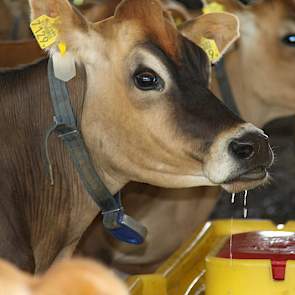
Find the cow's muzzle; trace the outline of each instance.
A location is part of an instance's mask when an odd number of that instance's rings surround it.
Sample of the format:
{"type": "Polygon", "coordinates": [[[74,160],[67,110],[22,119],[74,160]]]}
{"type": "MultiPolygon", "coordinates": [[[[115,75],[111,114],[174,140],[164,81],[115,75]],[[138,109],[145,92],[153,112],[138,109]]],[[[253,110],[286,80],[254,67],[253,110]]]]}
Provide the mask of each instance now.
{"type": "Polygon", "coordinates": [[[268,169],[272,164],[274,160],[273,152],[269,144],[268,138],[262,131],[251,124],[245,123],[236,128],[230,130],[221,134],[211,147],[207,158],[204,164],[204,174],[212,183],[221,185],[227,190],[231,192],[237,192],[253,188],[264,183],[269,178],[268,169]]]}
{"type": "Polygon", "coordinates": [[[228,150],[229,154],[233,157],[238,164],[239,169],[229,177],[231,181],[238,179],[242,181],[251,181],[255,180],[264,179],[267,175],[267,169],[273,164],[274,156],[272,150],[269,144],[268,137],[262,133],[254,132],[246,133],[246,134],[239,138],[234,139],[229,143],[228,150]]]}

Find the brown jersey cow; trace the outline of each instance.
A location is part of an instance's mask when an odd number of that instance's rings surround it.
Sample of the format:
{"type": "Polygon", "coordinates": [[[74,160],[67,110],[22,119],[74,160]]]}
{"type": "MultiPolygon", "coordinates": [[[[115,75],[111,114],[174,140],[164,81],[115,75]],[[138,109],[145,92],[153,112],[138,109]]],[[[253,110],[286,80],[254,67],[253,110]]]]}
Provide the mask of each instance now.
{"type": "MultiPolygon", "coordinates": [[[[235,116],[208,89],[210,66],[207,55],[198,45],[202,37],[214,39],[222,54],[237,37],[238,22],[235,17],[227,13],[210,14],[190,21],[179,32],[158,1],[128,0],[122,2],[113,17],[94,24],[89,22],[82,16],[65,0],[31,0],[32,19],[45,14],[52,17],[58,16],[59,41],[65,42],[68,47],[68,52],[80,66],[76,77],[68,85],[70,96],[86,145],[98,174],[109,191],[114,194],[130,181],[146,182],[155,185],[178,188],[205,185],[221,185],[229,191],[236,192],[254,187],[267,181],[268,177],[267,169],[272,164],[273,156],[266,136],[261,130],[235,116]]],[[[0,212],[2,242],[0,246],[0,255],[31,271],[45,270],[57,258],[71,254],[82,234],[99,211],[83,187],[68,154],[58,138],[51,138],[49,149],[55,173],[55,185],[51,186],[43,164],[44,136],[52,121],[52,108],[48,85],[47,60],[21,69],[2,72],[0,76],[1,144],[0,192],[2,197],[0,212]]],[[[56,44],[49,49],[52,54],[56,51],[56,44]]]]}

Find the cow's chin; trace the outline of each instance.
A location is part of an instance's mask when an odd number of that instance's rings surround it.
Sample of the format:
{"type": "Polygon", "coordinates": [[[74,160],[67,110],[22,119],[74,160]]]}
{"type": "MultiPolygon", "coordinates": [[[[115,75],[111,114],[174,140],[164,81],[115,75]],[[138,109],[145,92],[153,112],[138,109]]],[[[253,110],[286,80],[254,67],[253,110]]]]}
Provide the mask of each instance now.
{"type": "Polygon", "coordinates": [[[225,183],[221,185],[223,189],[224,189],[230,193],[238,193],[243,191],[250,190],[262,185],[266,184],[269,180],[270,178],[268,173],[266,173],[266,175],[262,178],[254,180],[243,180],[238,178],[238,179],[225,183]]]}

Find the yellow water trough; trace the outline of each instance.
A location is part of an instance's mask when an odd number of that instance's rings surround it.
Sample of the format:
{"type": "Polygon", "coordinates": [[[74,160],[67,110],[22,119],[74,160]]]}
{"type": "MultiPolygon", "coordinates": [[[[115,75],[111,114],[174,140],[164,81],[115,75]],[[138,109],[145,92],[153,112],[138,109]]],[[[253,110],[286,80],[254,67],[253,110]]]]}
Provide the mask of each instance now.
{"type": "Polygon", "coordinates": [[[207,223],[196,231],[192,238],[188,241],[152,274],[132,276],[127,279],[131,295],[198,295],[202,294],[213,295],[295,295],[295,220],[284,225],[274,225],[271,221],[251,220],[221,220],[207,223]]]}

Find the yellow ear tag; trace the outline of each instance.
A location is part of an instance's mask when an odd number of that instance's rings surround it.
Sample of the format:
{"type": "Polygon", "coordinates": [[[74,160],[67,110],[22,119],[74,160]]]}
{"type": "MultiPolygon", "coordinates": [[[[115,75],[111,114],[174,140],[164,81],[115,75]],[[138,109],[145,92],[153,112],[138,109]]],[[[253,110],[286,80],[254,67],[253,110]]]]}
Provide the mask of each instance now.
{"type": "Polygon", "coordinates": [[[212,13],[221,12],[225,11],[225,9],[223,5],[216,2],[213,2],[205,6],[202,10],[204,14],[212,13]]]}
{"type": "Polygon", "coordinates": [[[67,50],[67,48],[66,43],[62,42],[61,41],[58,45],[59,50],[61,55],[64,56],[67,50]]]}
{"type": "Polygon", "coordinates": [[[49,47],[55,43],[57,39],[58,35],[58,31],[56,27],[57,21],[58,21],[58,17],[56,18],[52,18],[48,16],[44,15],[43,15],[31,22],[30,26],[33,33],[41,49],[44,49],[49,47]]]}
{"type": "Polygon", "coordinates": [[[209,39],[202,37],[199,45],[206,53],[207,54],[209,59],[211,62],[215,62],[219,59],[221,55],[216,43],[215,40],[211,39],[209,39]]]}
{"type": "Polygon", "coordinates": [[[175,17],[173,18],[175,23],[175,24],[177,28],[181,25],[182,25],[183,21],[184,22],[182,18],[180,17],[175,17]]]}

